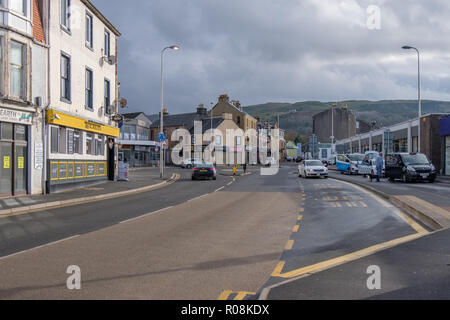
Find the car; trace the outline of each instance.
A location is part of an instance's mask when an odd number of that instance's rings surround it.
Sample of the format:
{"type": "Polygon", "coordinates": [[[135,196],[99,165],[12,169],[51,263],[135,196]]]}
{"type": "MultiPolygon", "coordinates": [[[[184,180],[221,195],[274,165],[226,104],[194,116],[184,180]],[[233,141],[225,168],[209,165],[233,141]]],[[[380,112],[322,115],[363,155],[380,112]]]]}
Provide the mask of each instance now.
{"type": "Polygon", "coordinates": [[[323,165],[326,167],[328,167],[328,165],[329,165],[327,160],[323,159],[325,160],[322,160],[323,165]]]}
{"type": "Polygon", "coordinates": [[[358,174],[358,167],[362,162],[364,158],[364,155],[360,154],[339,154],[341,155],[337,155],[336,162],[336,167],[338,171],[342,174],[346,173],[350,175],[354,174],[358,174]]]}
{"type": "Polygon", "coordinates": [[[404,182],[419,181],[428,181],[432,183],[435,181],[438,173],[434,165],[429,160],[425,154],[421,153],[395,153],[386,155],[385,168],[385,176],[393,183],[396,179],[400,179],[404,182]]]}
{"type": "Polygon", "coordinates": [[[190,169],[194,167],[196,165],[201,164],[204,162],[200,159],[188,158],[189,159],[184,159],[181,165],[182,168],[186,168],[190,169]]]}
{"type": "Polygon", "coordinates": [[[196,180],[200,178],[207,179],[211,179],[216,180],[217,178],[217,172],[213,164],[209,163],[202,162],[201,164],[196,164],[192,170],[192,180],[196,180]]]}
{"type": "Polygon", "coordinates": [[[312,177],[321,177],[328,178],[328,170],[320,160],[304,160],[298,167],[298,176],[301,177],[305,178],[312,177]]]}
{"type": "MultiPolygon", "coordinates": [[[[365,176],[363,177],[371,176],[373,176],[372,177],[377,175],[376,162],[377,157],[379,156],[379,152],[375,151],[368,151],[367,153],[366,151],[364,158],[361,163],[361,164],[358,165],[358,174],[365,176]]],[[[383,167],[383,171],[384,173],[384,169],[383,167]]]]}

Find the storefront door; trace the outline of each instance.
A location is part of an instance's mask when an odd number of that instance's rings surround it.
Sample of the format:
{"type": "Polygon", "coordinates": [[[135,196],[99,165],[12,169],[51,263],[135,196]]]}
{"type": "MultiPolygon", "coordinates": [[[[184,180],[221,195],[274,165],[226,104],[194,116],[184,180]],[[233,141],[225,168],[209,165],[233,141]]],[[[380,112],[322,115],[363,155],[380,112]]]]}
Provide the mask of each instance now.
{"type": "Polygon", "coordinates": [[[15,159],[14,168],[15,172],[14,174],[15,178],[14,195],[26,194],[27,190],[27,173],[26,171],[27,165],[26,161],[27,157],[27,147],[28,146],[16,143],[15,148],[15,159]]]}
{"type": "Polygon", "coordinates": [[[13,144],[8,142],[0,142],[0,197],[12,196],[13,186],[12,179],[13,175],[12,162],[13,152],[12,148],[13,144]]]}

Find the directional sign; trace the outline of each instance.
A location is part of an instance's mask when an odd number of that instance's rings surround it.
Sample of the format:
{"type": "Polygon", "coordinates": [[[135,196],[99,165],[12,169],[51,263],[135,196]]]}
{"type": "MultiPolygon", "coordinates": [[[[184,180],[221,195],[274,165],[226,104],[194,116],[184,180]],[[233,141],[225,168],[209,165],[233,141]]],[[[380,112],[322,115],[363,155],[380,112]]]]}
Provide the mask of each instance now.
{"type": "Polygon", "coordinates": [[[164,134],[162,133],[160,133],[158,137],[158,141],[162,142],[162,141],[166,140],[166,138],[164,134]]]}

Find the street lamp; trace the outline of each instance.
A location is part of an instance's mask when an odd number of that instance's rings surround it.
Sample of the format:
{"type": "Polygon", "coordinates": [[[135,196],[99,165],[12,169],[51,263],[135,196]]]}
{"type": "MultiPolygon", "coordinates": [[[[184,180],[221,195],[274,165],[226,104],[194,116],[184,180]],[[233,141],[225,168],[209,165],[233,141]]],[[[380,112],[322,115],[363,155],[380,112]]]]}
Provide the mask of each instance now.
{"type": "MultiPolygon", "coordinates": [[[[160,104],[161,102],[160,109],[160,135],[163,135],[163,118],[164,114],[163,109],[164,102],[163,93],[163,54],[167,49],[178,50],[179,50],[179,46],[175,45],[167,47],[165,47],[161,52],[161,97],[160,104]]],[[[163,179],[164,170],[164,166],[163,149],[162,141],[160,141],[160,178],[163,179]]]]}
{"type": "Polygon", "coordinates": [[[414,47],[408,46],[403,46],[402,49],[407,49],[405,50],[411,49],[415,50],[417,52],[418,60],[418,100],[419,116],[418,135],[418,151],[420,154],[421,148],[421,118],[422,114],[421,101],[421,88],[420,69],[420,54],[418,49],[414,47]]]}

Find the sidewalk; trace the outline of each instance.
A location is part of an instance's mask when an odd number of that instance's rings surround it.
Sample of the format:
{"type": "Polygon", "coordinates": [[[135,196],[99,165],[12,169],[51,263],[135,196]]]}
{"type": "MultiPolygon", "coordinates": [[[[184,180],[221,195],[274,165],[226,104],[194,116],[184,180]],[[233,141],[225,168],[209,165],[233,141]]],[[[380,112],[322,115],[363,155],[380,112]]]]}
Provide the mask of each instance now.
{"type": "Polygon", "coordinates": [[[82,203],[122,196],[127,194],[141,192],[164,186],[170,180],[174,178],[173,172],[167,172],[166,180],[160,179],[159,168],[141,168],[138,170],[131,170],[129,173],[129,181],[108,181],[86,187],[64,191],[60,193],[56,193],[41,195],[30,195],[0,200],[0,216],[29,211],[38,211],[44,208],[68,205],[74,205],[78,203],[82,203]]]}

